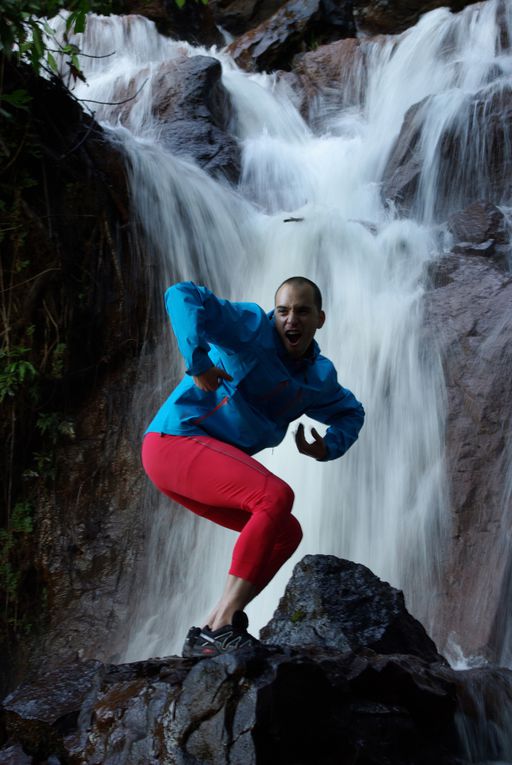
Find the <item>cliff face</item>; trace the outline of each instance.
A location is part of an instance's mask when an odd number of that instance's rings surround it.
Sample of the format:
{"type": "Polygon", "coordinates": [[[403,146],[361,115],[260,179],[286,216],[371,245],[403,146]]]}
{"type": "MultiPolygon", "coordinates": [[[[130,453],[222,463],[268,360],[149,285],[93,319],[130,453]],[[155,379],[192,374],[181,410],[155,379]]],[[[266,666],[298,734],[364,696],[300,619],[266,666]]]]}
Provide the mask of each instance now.
{"type": "Polygon", "coordinates": [[[140,534],[140,514],[128,512],[128,498],[136,496],[141,478],[136,468],[138,439],[123,420],[147,331],[150,309],[147,303],[136,233],[132,222],[123,161],[94,120],[62,89],[4,61],[3,92],[25,91],[30,108],[3,117],[3,148],[8,154],[2,173],[2,274],[3,368],[2,467],[4,504],[1,585],[6,606],[2,626],[3,681],[11,680],[17,656],[33,654],[33,636],[43,655],[49,646],[59,654],[72,655],[83,642],[102,645],[110,619],[115,620],[127,593],[118,584],[122,571],[130,567],[140,534]],[[62,628],[62,613],[75,611],[78,637],[70,627],[62,628]]]}

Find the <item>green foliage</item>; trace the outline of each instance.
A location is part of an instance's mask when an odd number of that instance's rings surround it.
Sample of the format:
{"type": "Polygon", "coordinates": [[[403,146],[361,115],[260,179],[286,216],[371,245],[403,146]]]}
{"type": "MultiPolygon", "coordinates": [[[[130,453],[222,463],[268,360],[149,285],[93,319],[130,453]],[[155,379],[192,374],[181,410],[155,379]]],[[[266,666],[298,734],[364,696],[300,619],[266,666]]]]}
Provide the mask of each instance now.
{"type": "MultiPolygon", "coordinates": [[[[85,32],[87,14],[91,12],[109,13],[121,10],[122,3],[117,0],[0,0],[0,53],[8,56],[17,55],[29,61],[37,73],[43,67],[54,74],[58,74],[58,64],[54,54],[64,56],[72,77],[83,79],[79,62],[80,49],[68,40],[71,35],[85,32]],[[48,21],[63,11],[67,11],[63,40],[58,40],[48,21]]],[[[185,5],[186,0],[175,0],[177,6],[181,8],[185,5]]],[[[203,4],[207,4],[209,0],[200,0],[203,4]]]]}
{"type": "Polygon", "coordinates": [[[43,0],[0,0],[0,52],[8,56],[17,55],[29,60],[36,72],[43,64],[56,73],[57,67],[51,48],[55,43],[58,51],[69,57],[71,65],[76,66],[78,62],[76,46],[69,45],[66,39],[61,43],[57,42],[53,31],[45,19],[53,17],[66,8],[69,12],[66,21],[66,34],[84,32],[87,12],[98,10],[102,10],[105,4],[91,0],[43,0]]]}
{"type": "Polygon", "coordinates": [[[17,502],[14,507],[7,527],[0,529],[0,587],[4,600],[4,619],[10,627],[18,628],[18,612],[17,606],[22,578],[22,571],[18,560],[20,551],[26,541],[27,536],[33,532],[33,523],[34,507],[27,501],[17,502]]]}
{"type": "Polygon", "coordinates": [[[33,365],[23,357],[30,349],[22,346],[18,346],[8,350],[0,349],[0,404],[8,397],[14,397],[18,391],[31,381],[37,377],[37,371],[33,365]]]}

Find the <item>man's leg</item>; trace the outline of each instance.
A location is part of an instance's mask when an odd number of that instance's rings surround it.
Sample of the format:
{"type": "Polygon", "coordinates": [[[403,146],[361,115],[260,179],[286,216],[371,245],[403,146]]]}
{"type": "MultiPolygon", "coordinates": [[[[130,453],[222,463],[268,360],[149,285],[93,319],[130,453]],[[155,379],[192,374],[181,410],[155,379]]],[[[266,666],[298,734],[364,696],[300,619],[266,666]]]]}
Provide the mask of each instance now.
{"type": "Polygon", "coordinates": [[[263,588],[295,550],[302,536],[300,525],[292,515],[293,493],[288,485],[255,460],[234,447],[207,437],[181,437],[150,434],[145,438],[143,453],[144,465],[149,476],[161,491],[198,514],[218,523],[241,532],[236,544],[226,586],[220,601],[210,614],[207,622],[213,630],[229,622],[234,611],[241,609],[263,588]]]}

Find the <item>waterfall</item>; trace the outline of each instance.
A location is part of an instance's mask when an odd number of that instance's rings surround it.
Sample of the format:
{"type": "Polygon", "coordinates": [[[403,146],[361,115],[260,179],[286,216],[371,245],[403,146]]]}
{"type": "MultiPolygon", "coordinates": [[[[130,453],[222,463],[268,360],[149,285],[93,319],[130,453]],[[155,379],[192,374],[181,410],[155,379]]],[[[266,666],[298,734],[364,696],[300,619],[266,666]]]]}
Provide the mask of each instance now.
{"type": "MultiPolygon", "coordinates": [[[[341,383],[355,392],[366,408],[367,421],[356,445],[340,460],[321,465],[296,453],[291,427],[284,443],[256,457],[293,486],[297,499],[294,511],[306,532],[298,552],[248,610],[254,633],[269,619],[295,562],[306,553],[332,553],[368,565],[377,575],[404,590],[409,609],[430,629],[436,628],[436,589],[450,533],[443,445],[446,408],[443,375],[438,350],[422,335],[422,314],[428,264],[442,253],[444,238],[439,223],[458,206],[464,191],[478,183],[484,192],[490,184],[485,165],[487,148],[473,107],[477,98],[484,104],[501,92],[512,69],[512,57],[500,46],[504,27],[512,38],[512,6],[492,0],[456,15],[442,8],[425,15],[415,27],[397,37],[367,42],[366,72],[355,103],[336,109],[319,99],[312,129],[300,116],[286,83],[275,75],[242,73],[224,51],[197,48],[160,37],[152,23],[140,17],[92,17],[77,42],[83,51],[100,57],[80,60],[88,82],[75,85],[76,97],[106,103],[92,105],[98,118],[126,154],[136,214],[148,240],[147,260],[155,275],[150,298],[160,302],[168,283],[188,278],[206,284],[223,297],[255,301],[271,309],[275,287],[288,276],[301,273],[317,282],[324,293],[327,321],[317,337],[323,352],[335,362],[341,383]],[[237,118],[231,128],[242,147],[242,173],[238,187],[210,177],[190,160],[173,155],[165,143],[165,128],[152,107],[162,66],[171,86],[181,60],[204,54],[219,59],[237,118]],[[386,164],[407,112],[416,107],[422,161],[411,219],[400,218],[381,201],[380,185],[386,164]],[[442,185],[441,144],[451,130],[465,153],[462,173],[448,189],[442,185]],[[471,129],[472,141],[466,146],[463,139],[471,129]]],[[[151,529],[146,574],[136,598],[126,660],[179,652],[187,627],[199,621],[221,593],[235,535],[213,526],[161,498],[148,486],[147,510],[151,529]]],[[[184,369],[167,325],[157,348],[146,361],[147,375],[135,393],[131,417],[143,430],[184,369]]]]}

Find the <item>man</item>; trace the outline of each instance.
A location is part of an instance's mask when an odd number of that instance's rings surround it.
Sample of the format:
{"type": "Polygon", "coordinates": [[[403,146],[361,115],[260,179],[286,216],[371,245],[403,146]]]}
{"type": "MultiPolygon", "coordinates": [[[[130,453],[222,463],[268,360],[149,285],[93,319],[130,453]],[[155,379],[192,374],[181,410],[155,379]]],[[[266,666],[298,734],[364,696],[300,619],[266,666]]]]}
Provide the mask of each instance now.
{"type": "Polygon", "coordinates": [[[142,464],[154,484],[166,495],[197,514],[239,532],[223,596],[205,620],[203,628],[191,627],[183,651],[184,656],[210,656],[259,642],[247,632],[248,621],[243,609],[265,586],[296,549],[303,535],[299,523],[291,513],[294,497],[291,488],[250,456],[264,448],[275,446],[283,440],[289,424],[304,413],[329,426],[324,438],[313,428],[313,442],[307,441],[302,423],[296,433],[296,446],[302,454],[324,462],[343,455],[356,439],[364,419],[364,409],[351,392],[339,385],[333,364],[321,355],[314,337],[325,321],[320,291],[314,283],[303,277],[290,277],[276,291],[274,311],[267,315],[257,304],[222,301],[207,289],[188,282],[174,285],[166,291],[166,304],[181,353],[187,363],[187,374],[160,409],[145,433],[142,464]]]}

